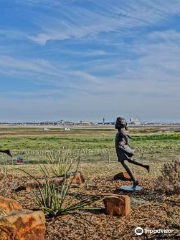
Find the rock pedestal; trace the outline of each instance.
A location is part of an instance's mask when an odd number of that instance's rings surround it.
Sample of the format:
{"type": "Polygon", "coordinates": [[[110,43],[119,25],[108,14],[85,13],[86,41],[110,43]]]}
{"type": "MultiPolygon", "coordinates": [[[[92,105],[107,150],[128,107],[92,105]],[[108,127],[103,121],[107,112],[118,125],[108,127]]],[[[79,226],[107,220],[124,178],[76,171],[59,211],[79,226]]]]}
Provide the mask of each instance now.
{"type": "Polygon", "coordinates": [[[110,195],[105,197],[103,201],[105,206],[106,214],[110,215],[111,216],[127,216],[130,212],[130,200],[129,196],[125,195],[117,195],[113,194],[115,195],[110,195]]]}
{"type": "MultiPolygon", "coordinates": [[[[132,181],[131,178],[127,172],[121,172],[119,173],[114,176],[114,180],[130,181],[132,181]]],[[[135,178],[137,178],[136,174],[133,174],[135,178]]]]}

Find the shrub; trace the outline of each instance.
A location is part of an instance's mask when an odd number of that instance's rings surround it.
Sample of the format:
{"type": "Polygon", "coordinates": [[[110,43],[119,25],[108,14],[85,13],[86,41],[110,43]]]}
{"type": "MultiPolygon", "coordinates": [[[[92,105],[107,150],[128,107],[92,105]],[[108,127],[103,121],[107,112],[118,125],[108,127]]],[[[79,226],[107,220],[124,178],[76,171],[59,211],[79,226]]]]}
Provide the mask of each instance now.
{"type": "Polygon", "coordinates": [[[179,194],[180,192],[180,161],[174,161],[174,162],[169,164],[169,163],[164,164],[164,165],[161,171],[162,175],[157,179],[156,187],[155,185],[156,190],[160,190],[160,191],[165,193],[168,194],[179,194]]]}

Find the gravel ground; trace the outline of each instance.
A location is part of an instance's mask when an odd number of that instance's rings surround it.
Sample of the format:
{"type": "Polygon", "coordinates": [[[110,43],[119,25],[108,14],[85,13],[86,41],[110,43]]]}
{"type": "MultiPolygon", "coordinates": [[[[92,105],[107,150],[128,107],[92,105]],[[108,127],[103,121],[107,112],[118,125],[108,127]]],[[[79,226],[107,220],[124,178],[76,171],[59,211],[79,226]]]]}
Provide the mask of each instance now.
{"type": "MultiPolygon", "coordinates": [[[[78,211],[71,214],[60,216],[56,218],[47,218],[46,227],[46,240],[85,240],[83,239],[92,240],[115,240],[124,239],[128,240],[133,239],[180,239],[180,196],[176,195],[167,196],[154,190],[155,179],[148,180],[147,178],[140,178],[139,182],[143,189],[142,193],[129,193],[131,200],[131,213],[125,217],[111,217],[105,214],[103,202],[100,202],[94,206],[100,208],[95,210],[78,211]],[[169,235],[151,234],[144,234],[140,236],[135,235],[135,227],[141,227],[144,229],[149,229],[153,230],[158,229],[168,229],[173,230],[173,234],[169,235]]],[[[13,190],[19,185],[21,185],[29,179],[25,177],[16,177],[4,182],[1,180],[1,195],[13,198],[19,201],[23,208],[32,209],[37,208],[33,200],[33,193],[24,191],[16,193],[13,190]]],[[[87,187],[82,190],[81,194],[77,197],[81,199],[88,196],[99,196],[104,194],[102,193],[116,193],[116,188],[123,185],[132,184],[121,181],[115,181],[110,178],[101,176],[93,179],[87,185],[87,187]]],[[[71,192],[77,191],[77,189],[72,189],[71,192]]],[[[118,194],[123,194],[119,192],[118,194]]]]}

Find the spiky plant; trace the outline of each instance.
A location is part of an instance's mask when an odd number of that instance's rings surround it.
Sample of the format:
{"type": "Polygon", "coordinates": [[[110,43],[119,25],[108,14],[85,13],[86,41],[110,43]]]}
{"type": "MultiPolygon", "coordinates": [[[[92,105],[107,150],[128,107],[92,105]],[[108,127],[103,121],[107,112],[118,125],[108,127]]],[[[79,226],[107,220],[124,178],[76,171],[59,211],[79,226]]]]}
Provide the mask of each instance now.
{"type": "MultiPolygon", "coordinates": [[[[49,172],[49,171],[45,165],[40,166],[41,172],[45,180],[45,184],[42,185],[40,181],[35,177],[27,172],[21,169],[21,171],[23,171],[32,178],[37,181],[38,185],[38,190],[34,191],[35,201],[38,207],[46,214],[50,216],[59,216],[59,215],[71,213],[72,211],[79,210],[93,203],[94,202],[99,201],[99,197],[95,196],[96,197],[87,198],[83,200],[78,200],[77,202],[76,198],[80,193],[84,187],[84,186],[78,189],[77,192],[71,193],[71,196],[69,193],[73,178],[69,178],[69,172],[71,168],[67,162],[66,172],[63,174],[63,178],[62,183],[57,186],[52,175],[56,170],[59,173],[61,171],[56,168],[54,171],[52,166],[51,168],[51,172],[49,172]]],[[[76,168],[74,174],[76,174],[77,173],[80,160],[80,157],[77,162],[76,168]]],[[[59,162],[58,167],[61,168],[61,162],[59,162]]]]}

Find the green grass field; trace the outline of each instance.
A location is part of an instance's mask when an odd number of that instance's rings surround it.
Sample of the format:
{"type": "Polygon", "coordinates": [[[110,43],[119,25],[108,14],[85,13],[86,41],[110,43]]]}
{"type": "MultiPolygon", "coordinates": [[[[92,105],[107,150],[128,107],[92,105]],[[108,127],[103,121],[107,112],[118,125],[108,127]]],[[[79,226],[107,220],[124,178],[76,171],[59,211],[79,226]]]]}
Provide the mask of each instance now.
{"type": "MultiPolygon", "coordinates": [[[[77,150],[81,150],[81,157],[83,161],[85,172],[87,164],[97,163],[102,161],[108,163],[117,164],[117,159],[114,147],[114,141],[116,130],[112,128],[75,128],[70,131],[64,131],[64,129],[56,128],[50,128],[50,131],[45,132],[40,128],[5,128],[3,126],[0,130],[0,148],[10,148],[14,154],[14,164],[17,156],[20,154],[27,160],[26,163],[31,169],[31,164],[49,163],[46,157],[42,154],[37,154],[37,150],[42,152],[47,150],[54,151],[63,150],[61,149],[70,150],[75,155],[79,154],[77,150]]],[[[149,163],[156,174],[165,162],[170,162],[179,159],[180,153],[180,137],[179,126],[171,127],[139,127],[129,128],[129,134],[134,138],[130,142],[131,146],[136,149],[135,159],[149,163]]],[[[98,169],[101,174],[102,169],[102,162],[101,165],[98,169]]],[[[7,164],[11,165],[11,159],[7,164]]],[[[107,169],[112,168],[109,166],[108,168],[104,167],[107,169]]],[[[2,160],[2,154],[0,157],[2,160]]],[[[93,165],[92,169],[94,169],[93,165]]]]}
{"type": "MultiPolygon", "coordinates": [[[[74,149],[78,148],[82,148],[97,149],[106,148],[110,149],[114,148],[114,138],[116,133],[115,129],[111,128],[92,128],[88,129],[84,128],[78,129],[72,129],[71,131],[67,132],[62,129],[54,128],[47,132],[43,132],[41,128],[0,128],[0,148],[9,148],[13,150],[25,150],[23,149],[34,150],[45,149],[49,150],[62,148],[62,147],[74,149]]],[[[162,132],[160,127],[149,128],[141,127],[136,128],[130,128],[129,133],[133,138],[131,144],[135,147],[148,147],[159,146],[163,148],[170,148],[176,144],[179,149],[180,139],[180,132],[175,128],[164,127],[162,132]]]]}

